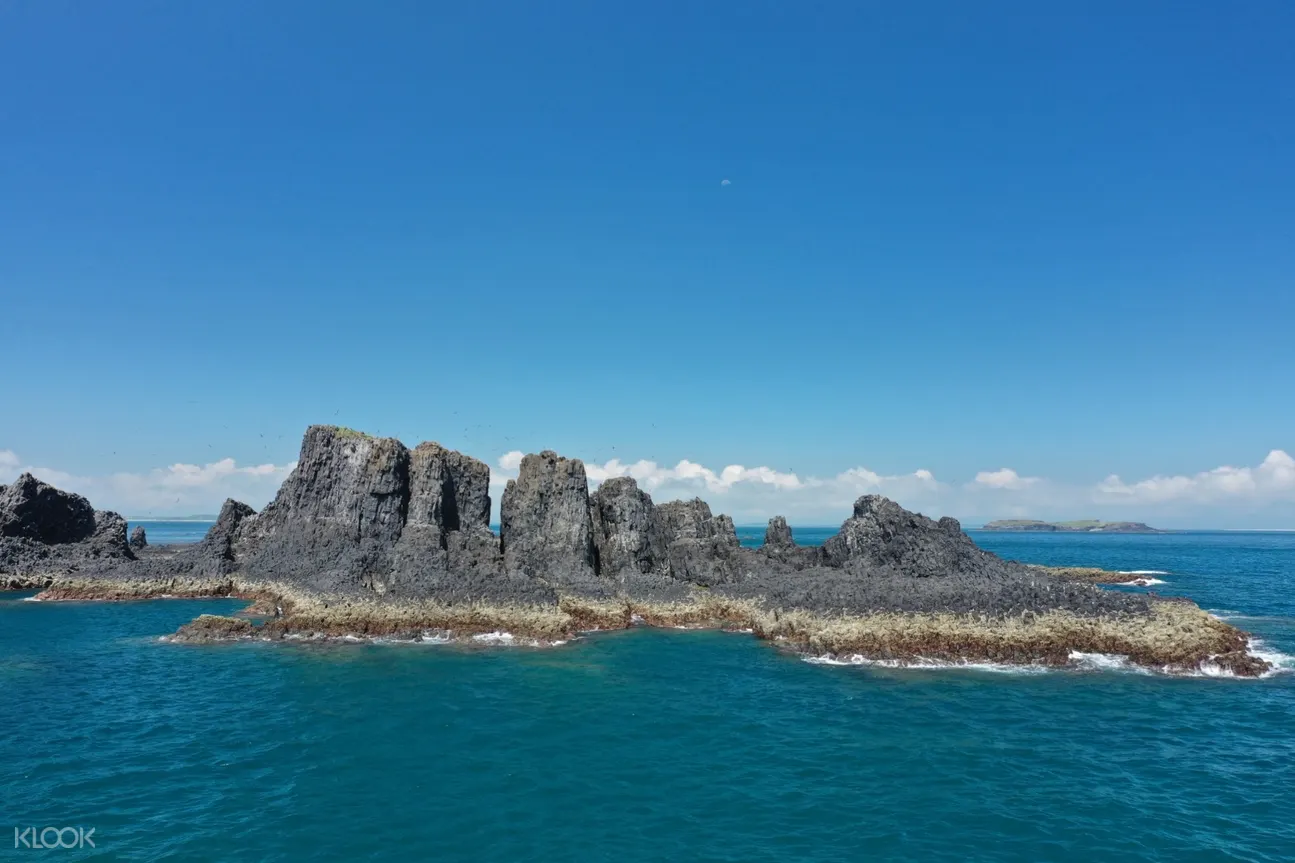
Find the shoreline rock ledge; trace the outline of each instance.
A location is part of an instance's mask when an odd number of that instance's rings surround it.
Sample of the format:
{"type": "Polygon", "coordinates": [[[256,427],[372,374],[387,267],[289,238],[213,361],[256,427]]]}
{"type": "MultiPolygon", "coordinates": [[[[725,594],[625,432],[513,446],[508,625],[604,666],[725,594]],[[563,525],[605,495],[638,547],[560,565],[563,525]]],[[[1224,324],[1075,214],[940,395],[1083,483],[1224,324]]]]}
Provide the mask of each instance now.
{"type": "Polygon", "coordinates": [[[583,462],[548,451],[526,456],[502,493],[499,536],[490,531],[490,472],[486,463],[430,442],[413,447],[332,425],[307,428],[296,467],[261,513],[230,499],[201,543],[179,549],[127,541],[125,520],[26,475],[0,492],[0,585],[45,588],[40,599],[136,599],[167,596],[236,596],[255,600],[264,620],[204,615],[172,636],[177,641],[330,637],[460,638],[503,631],[538,642],[559,642],[585,631],[645,625],[736,628],[802,653],[905,663],[937,660],[1067,665],[1075,653],[1121,654],[1136,664],[1177,673],[1216,668],[1241,676],[1262,675],[1270,666],[1247,651],[1247,635],[1186,601],[1113,591],[998,557],[977,547],[953,518],[931,520],[879,495],[860,496],[839,532],[819,548],[798,547],[784,518],[771,519],[763,548],[742,548],[730,516],[714,514],[702,499],[657,503],[629,477],[612,478],[590,492],[583,462]]]}

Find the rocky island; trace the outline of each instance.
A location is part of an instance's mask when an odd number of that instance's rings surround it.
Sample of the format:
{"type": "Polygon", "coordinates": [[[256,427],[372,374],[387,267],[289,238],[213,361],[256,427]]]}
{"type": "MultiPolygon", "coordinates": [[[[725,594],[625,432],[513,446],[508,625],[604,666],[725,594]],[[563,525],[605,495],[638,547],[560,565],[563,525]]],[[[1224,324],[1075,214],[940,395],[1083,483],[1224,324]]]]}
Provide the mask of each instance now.
{"type": "Polygon", "coordinates": [[[1105,522],[1098,520],[1083,520],[1060,522],[1049,522],[1027,519],[1003,519],[989,522],[983,526],[982,530],[1010,531],[1092,533],[1161,533],[1165,532],[1139,522],[1105,522]]]}
{"type": "Polygon", "coordinates": [[[128,541],[125,520],[27,475],[0,491],[0,585],[42,589],[39,600],[231,596],[253,600],[258,618],[201,616],[172,636],[177,641],[351,637],[466,639],[500,633],[552,644],[594,630],[643,625],[743,629],[783,647],[815,655],[908,663],[935,660],[1067,665],[1077,653],[1119,654],[1144,667],[1188,672],[1211,666],[1248,677],[1265,672],[1269,664],[1247,652],[1247,635],[1187,601],[1112,591],[1039,568],[1009,562],[979,548],[951,517],[934,521],[875,494],[859,497],[839,532],[818,548],[798,546],[784,518],[771,519],[762,548],[740,547],[732,520],[698,499],[657,504],[630,478],[613,478],[590,493],[583,462],[548,451],[526,456],[502,495],[499,535],[490,530],[489,468],[482,462],[429,441],[410,449],[398,440],[320,424],[306,430],[296,468],[263,511],[229,499],[203,541],[180,549],[128,541]]]}

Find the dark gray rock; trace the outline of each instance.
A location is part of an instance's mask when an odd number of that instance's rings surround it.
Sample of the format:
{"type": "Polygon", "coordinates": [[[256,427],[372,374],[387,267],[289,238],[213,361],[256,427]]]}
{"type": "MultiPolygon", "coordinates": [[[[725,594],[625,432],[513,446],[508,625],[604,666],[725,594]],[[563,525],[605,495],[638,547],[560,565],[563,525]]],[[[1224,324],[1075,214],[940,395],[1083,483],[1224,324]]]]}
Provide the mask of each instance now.
{"type": "Polygon", "coordinates": [[[922,515],[907,511],[894,502],[880,495],[865,495],[855,502],[853,516],[844,522],[839,533],[829,539],[822,547],[822,560],[826,566],[865,568],[891,567],[914,577],[945,576],[963,572],[972,573],[998,561],[996,557],[981,550],[961,530],[956,519],[944,519],[938,523],[922,515]]]}
{"type": "Polygon", "coordinates": [[[490,514],[489,469],[485,463],[445,448],[434,442],[425,442],[417,446],[410,455],[409,474],[410,486],[407,525],[433,526],[441,533],[475,527],[488,527],[490,514]]]}
{"type": "Polygon", "coordinates": [[[734,582],[742,575],[738,552],[740,545],[732,520],[728,515],[713,516],[709,506],[698,497],[690,501],[675,501],[660,505],[657,510],[666,531],[669,571],[675,579],[706,587],[734,582]]]}
{"type": "Polygon", "coordinates": [[[0,584],[33,583],[31,575],[74,572],[135,579],[240,575],[255,580],[282,581],[323,593],[435,598],[444,602],[555,603],[560,593],[599,598],[686,600],[698,586],[722,595],[826,613],[882,611],[949,612],[1008,615],[1063,609],[1082,614],[1146,614],[1147,599],[1062,579],[979,550],[954,519],[931,520],[880,496],[862,496],[839,532],[820,548],[798,547],[784,518],[772,519],[761,549],[741,549],[731,517],[714,514],[701,499],[655,505],[631,478],[610,479],[590,496],[583,463],[548,452],[526,456],[501,500],[501,538],[489,532],[489,470],[483,463],[429,442],[409,451],[399,442],[328,426],[313,426],[306,433],[297,467],[261,514],[236,501],[226,501],[217,523],[200,543],[182,550],[143,548],[137,560],[126,540],[126,522],[116,513],[96,512],[84,501],[25,476],[0,492],[0,584]]]}
{"type": "Polygon", "coordinates": [[[792,549],[796,547],[791,530],[784,516],[775,516],[770,520],[766,529],[763,547],[770,551],[792,549]]]}
{"type": "Polygon", "coordinates": [[[116,512],[99,510],[93,512],[94,520],[94,532],[84,544],[97,549],[93,556],[106,557],[132,557],[127,540],[127,521],[116,512]]]}
{"type": "Polygon", "coordinates": [[[632,477],[619,477],[606,480],[590,498],[598,553],[599,571],[604,575],[616,575],[626,572],[642,574],[666,569],[668,562],[668,545],[667,528],[648,494],[640,489],[632,477]]]}
{"type": "Polygon", "coordinates": [[[282,527],[306,522],[332,526],[359,542],[367,539],[389,541],[398,537],[403,526],[409,499],[409,450],[395,438],[378,438],[334,426],[311,426],[304,437],[296,468],[286,480],[259,520],[261,530],[272,533],[282,527]]]}
{"type": "Polygon", "coordinates": [[[195,548],[203,551],[212,557],[230,561],[235,561],[235,544],[243,529],[246,522],[256,516],[255,510],[245,503],[229,498],[224,501],[215,523],[195,548]]]}
{"type": "Polygon", "coordinates": [[[343,592],[366,589],[384,592],[389,588],[394,547],[404,527],[410,495],[408,450],[398,439],[374,437],[335,426],[312,426],[305,433],[297,464],[269,506],[239,529],[233,549],[241,569],[254,578],[289,581],[322,590],[343,592]]]}
{"type": "Polygon", "coordinates": [[[765,536],[765,540],[759,551],[763,557],[785,563],[795,571],[820,564],[819,549],[815,548],[797,546],[793,538],[792,531],[783,516],[776,516],[769,521],[765,536]]]}
{"type": "Polygon", "coordinates": [[[80,495],[62,491],[38,479],[29,473],[24,473],[0,494],[0,537],[22,537],[46,544],[75,543],[90,539],[96,532],[95,511],[88,501],[80,495]]]}
{"type": "Polygon", "coordinates": [[[91,574],[100,578],[167,579],[178,577],[220,579],[227,578],[240,570],[236,549],[238,539],[248,523],[255,520],[255,511],[247,504],[228,498],[222,506],[216,521],[199,542],[189,546],[176,546],[153,549],[146,546],[139,548],[139,560],[129,563],[102,567],[91,574]]]}
{"type": "Polygon", "coordinates": [[[147,536],[146,531],[143,525],[137,525],[131,532],[129,537],[128,544],[133,551],[140,551],[148,546],[147,536]]]}
{"type": "Polygon", "coordinates": [[[517,478],[509,481],[502,496],[500,534],[505,572],[513,576],[532,577],[552,586],[586,588],[597,594],[601,589],[596,581],[598,566],[585,470],[581,460],[562,458],[551,450],[523,457],[517,478]]]}
{"type": "Polygon", "coordinates": [[[57,489],[25,473],[0,493],[0,576],[11,576],[5,583],[17,583],[18,577],[71,575],[108,562],[121,562],[134,559],[126,540],[126,522],[119,514],[109,511],[96,511],[84,497],[57,489]]]}

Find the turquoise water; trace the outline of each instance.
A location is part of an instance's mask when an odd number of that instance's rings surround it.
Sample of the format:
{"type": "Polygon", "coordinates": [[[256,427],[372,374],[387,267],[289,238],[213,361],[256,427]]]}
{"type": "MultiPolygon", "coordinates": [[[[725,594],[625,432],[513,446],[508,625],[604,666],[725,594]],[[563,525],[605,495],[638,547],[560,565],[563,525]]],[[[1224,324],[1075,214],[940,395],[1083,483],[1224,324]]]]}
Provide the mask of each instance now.
{"type": "Polygon", "coordinates": [[[214,522],[204,521],[140,521],[130,520],[128,524],[128,530],[132,530],[138,525],[144,526],[149,543],[153,545],[194,543],[202,539],[214,522]]]}
{"type": "MultiPolygon", "coordinates": [[[[12,850],[10,826],[94,826],[99,859],[273,860],[320,859],[562,860],[1287,861],[1295,858],[1295,673],[1254,681],[1166,678],[1121,671],[1006,673],[982,670],[897,670],[812,664],[738,634],[643,630],[595,635],[557,649],[473,649],[424,645],[167,645],[156,639],[202,611],[234,611],[232,600],[121,603],[23,603],[21,594],[2,594],[0,622],[0,854],[80,860],[90,852],[12,850]]],[[[980,534],[977,542],[1016,559],[1163,571],[1161,592],[1187,592],[1260,634],[1267,650],[1295,653],[1295,535],[1181,534],[1142,537],[980,534]]]]}

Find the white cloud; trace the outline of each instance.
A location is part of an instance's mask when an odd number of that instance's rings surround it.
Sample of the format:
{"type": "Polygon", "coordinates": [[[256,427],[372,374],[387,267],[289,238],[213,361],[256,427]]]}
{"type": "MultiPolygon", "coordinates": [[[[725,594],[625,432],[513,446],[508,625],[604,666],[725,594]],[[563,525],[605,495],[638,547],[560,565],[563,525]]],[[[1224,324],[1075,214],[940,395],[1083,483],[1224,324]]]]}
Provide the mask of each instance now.
{"type": "Polygon", "coordinates": [[[1295,461],[1286,451],[1274,449],[1256,468],[1224,466],[1192,475],[1155,476],[1132,483],[1126,483],[1117,475],[1112,474],[1095,487],[1097,500],[1157,503],[1172,502],[1211,503],[1230,500],[1261,501],[1295,499],[1295,461]]]}
{"type": "Polygon", "coordinates": [[[295,462],[284,465],[265,464],[240,466],[230,457],[203,465],[179,463],[141,473],[122,472],[98,476],[80,476],[51,467],[25,466],[12,451],[4,450],[0,452],[0,482],[7,482],[23,472],[30,472],[42,480],[63,489],[84,495],[98,508],[115,510],[129,516],[152,514],[180,515],[201,512],[216,512],[227,497],[232,497],[259,508],[271,499],[281,483],[295,466],[295,462]]]}
{"type": "MultiPolygon", "coordinates": [[[[586,463],[586,473],[593,487],[613,477],[630,476],[658,502],[701,496],[718,512],[728,513],[740,522],[755,523],[779,513],[800,524],[835,524],[845,518],[858,495],[882,493],[907,507],[934,516],[947,514],[970,520],[1004,517],[1067,518],[1127,518],[1156,524],[1159,517],[1197,526],[1295,526],[1295,487],[1295,457],[1275,448],[1257,466],[1225,466],[1189,475],[1158,475],[1128,483],[1115,474],[1095,484],[1067,484],[1019,474],[1011,468],[979,471],[971,481],[941,482],[927,469],[886,475],[862,466],[851,467],[834,475],[818,477],[761,466],[729,465],[715,468],[683,458],[671,467],[649,460],[586,463]]],[[[240,465],[229,458],[202,464],[178,463],[144,472],[83,476],[52,468],[27,466],[12,450],[0,449],[0,484],[26,470],[59,487],[86,495],[95,506],[134,516],[215,512],[226,497],[233,497],[259,508],[269,501],[295,464],[240,465]]],[[[491,475],[492,496],[497,506],[508,479],[515,477],[524,454],[513,450],[500,456],[491,475]]]]}
{"type": "Polygon", "coordinates": [[[999,489],[1018,490],[1039,482],[1039,477],[1023,477],[1019,475],[1012,469],[1005,467],[995,471],[982,471],[977,473],[974,482],[985,487],[999,489]]]}
{"type": "MultiPolygon", "coordinates": [[[[670,467],[651,461],[585,463],[591,488],[615,476],[630,476],[658,502],[701,496],[717,511],[729,513],[740,522],[756,523],[778,513],[800,523],[835,524],[847,516],[856,497],[871,493],[885,494],[907,507],[934,516],[946,514],[973,521],[1004,517],[1059,519],[1098,517],[1155,521],[1158,514],[1194,524],[1226,526],[1241,517],[1252,525],[1256,506],[1295,501],[1295,460],[1284,451],[1274,450],[1255,468],[1222,467],[1190,476],[1154,477],[1128,485],[1114,475],[1095,485],[1058,483],[1039,476],[1023,476],[1010,467],[980,471],[968,482],[942,483],[927,468],[900,474],[882,474],[860,465],[831,476],[819,477],[741,465],[714,468],[685,459],[670,467]],[[1236,504],[1231,510],[1220,508],[1224,504],[1236,504]]],[[[516,474],[523,454],[515,451],[500,457],[492,479],[497,505],[501,488],[516,474]]]]}
{"type": "Polygon", "coordinates": [[[721,186],[727,186],[731,185],[731,181],[727,179],[723,179],[721,182],[721,186]]]}
{"type": "MultiPolygon", "coordinates": [[[[719,470],[685,459],[670,467],[647,459],[628,463],[613,459],[602,464],[586,462],[585,469],[591,489],[614,477],[631,477],[658,502],[702,496],[718,511],[728,513],[738,519],[763,519],[775,514],[833,520],[843,519],[857,496],[868,493],[883,493],[916,505],[945,487],[928,470],[922,469],[909,474],[885,476],[863,467],[855,467],[829,478],[806,477],[764,466],[727,465],[719,470]]],[[[498,469],[492,473],[491,485],[498,491],[516,474],[523,454],[514,450],[497,459],[498,469]]]]}

